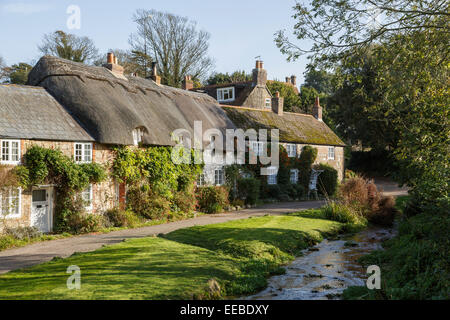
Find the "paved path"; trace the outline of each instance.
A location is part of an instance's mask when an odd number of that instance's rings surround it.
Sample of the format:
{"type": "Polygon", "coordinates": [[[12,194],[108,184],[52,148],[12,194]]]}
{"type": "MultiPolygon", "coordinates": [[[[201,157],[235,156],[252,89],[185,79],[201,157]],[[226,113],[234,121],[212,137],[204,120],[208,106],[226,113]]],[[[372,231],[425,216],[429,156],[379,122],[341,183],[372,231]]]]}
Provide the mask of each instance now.
{"type": "Polygon", "coordinates": [[[127,239],[140,238],[161,234],[166,234],[176,230],[194,226],[214,224],[235,220],[244,219],[251,217],[257,217],[267,215],[280,215],[320,207],[325,203],[320,202],[302,202],[278,203],[231,213],[214,215],[208,215],[186,220],[174,222],[166,224],[135,229],[117,231],[106,234],[86,235],[64,239],[38,243],[20,248],[7,250],[0,253],[0,275],[10,271],[24,268],[43,263],[51,260],[55,257],[67,258],[77,252],[91,252],[104,246],[119,243],[127,239]]]}

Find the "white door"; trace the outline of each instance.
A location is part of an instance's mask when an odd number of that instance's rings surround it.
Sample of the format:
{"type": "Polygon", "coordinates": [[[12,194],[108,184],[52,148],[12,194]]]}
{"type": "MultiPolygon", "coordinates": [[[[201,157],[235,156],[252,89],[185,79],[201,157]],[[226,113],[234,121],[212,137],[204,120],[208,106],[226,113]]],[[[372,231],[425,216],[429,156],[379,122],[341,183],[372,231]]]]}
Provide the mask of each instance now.
{"type": "Polygon", "coordinates": [[[43,188],[41,189],[36,189],[32,191],[32,203],[31,222],[31,226],[36,228],[40,231],[44,233],[48,233],[52,231],[52,208],[51,201],[52,197],[51,193],[53,188],[43,188]]]}

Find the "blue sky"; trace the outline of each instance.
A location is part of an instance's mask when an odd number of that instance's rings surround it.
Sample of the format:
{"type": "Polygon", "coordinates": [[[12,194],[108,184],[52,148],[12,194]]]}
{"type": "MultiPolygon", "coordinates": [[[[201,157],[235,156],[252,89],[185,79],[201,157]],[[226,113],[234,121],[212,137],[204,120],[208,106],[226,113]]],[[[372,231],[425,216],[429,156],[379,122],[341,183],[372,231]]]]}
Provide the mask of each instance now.
{"type": "Polygon", "coordinates": [[[215,70],[221,72],[231,72],[239,69],[249,72],[253,69],[255,57],[260,55],[264,61],[270,79],[282,79],[291,74],[297,75],[301,84],[307,60],[302,58],[295,62],[288,63],[275,45],[273,40],[276,30],[285,29],[291,31],[295,22],[292,17],[295,0],[229,0],[225,1],[207,0],[136,0],[118,1],[108,0],[0,0],[0,54],[8,64],[36,60],[40,57],[37,47],[45,33],[61,30],[92,38],[102,53],[111,48],[129,49],[128,37],[137,28],[131,17],[137,8],[154,9],[188,17],[198,22],[198,27],[211,33],[210,48],[210,55],[215,61],[215,70]],[[81,30],[68,30],[66,23],[69,16],[66,12],[69,5],[78,5],[81,10],[81,30]]]}

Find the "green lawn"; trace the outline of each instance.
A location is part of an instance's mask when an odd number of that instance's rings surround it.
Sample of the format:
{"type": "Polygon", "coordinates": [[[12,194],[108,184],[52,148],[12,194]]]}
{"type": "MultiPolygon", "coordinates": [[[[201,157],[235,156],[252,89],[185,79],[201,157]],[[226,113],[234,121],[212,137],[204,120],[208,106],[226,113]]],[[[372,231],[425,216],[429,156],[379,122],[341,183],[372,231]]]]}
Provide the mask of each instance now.
{"type": "Polygon", "coordinates": [[[179,299],[196,297],[207,298],[207,284],[210,279],[217,279],[222,289],[221,296],[233,296],[251,293],[266,286],[266,276],[280,271],[280,265],[289,262],[301,250],[316,242],[321,241],[325,235],[337,233],[343,226],[339,223],[322,219],[312,212],[296,215],[256,218],[200,227],[195,227],[176,231],[161,238],[150,238],[131,240],[117,245],[106,247],[91,253],[78,254],[66,259],[60,259],[28,269],[9,273],[0,277],[0,299],[179,299]],[[81,290],[69,291],[66,286],[67,277],[66,268],[74,264],[81,268],[81,290]]]}

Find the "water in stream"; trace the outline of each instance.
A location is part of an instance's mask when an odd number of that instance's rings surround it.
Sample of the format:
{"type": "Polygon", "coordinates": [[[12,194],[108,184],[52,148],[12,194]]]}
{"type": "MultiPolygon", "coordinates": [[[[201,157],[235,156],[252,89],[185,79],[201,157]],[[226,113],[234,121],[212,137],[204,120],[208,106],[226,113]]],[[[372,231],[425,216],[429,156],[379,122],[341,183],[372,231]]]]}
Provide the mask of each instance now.
{"type": "Polygon", "coordinates": [[[319,300],[338,299],[345,289],[350,286],[364,286],[367,278],[366,270],[357,263],[358,258],[374,250],[380,249],[382,242],[394,236],[394,230],[373,228],[361,232],[351,237],[338,240],[326,240],[314,247],[303,252],[303,256],[296,259],[293,263],[286,267],[286,273],[282,275],[271,277],[267,289],[255,295],[245,298],[251,300],[319,300]]]}

